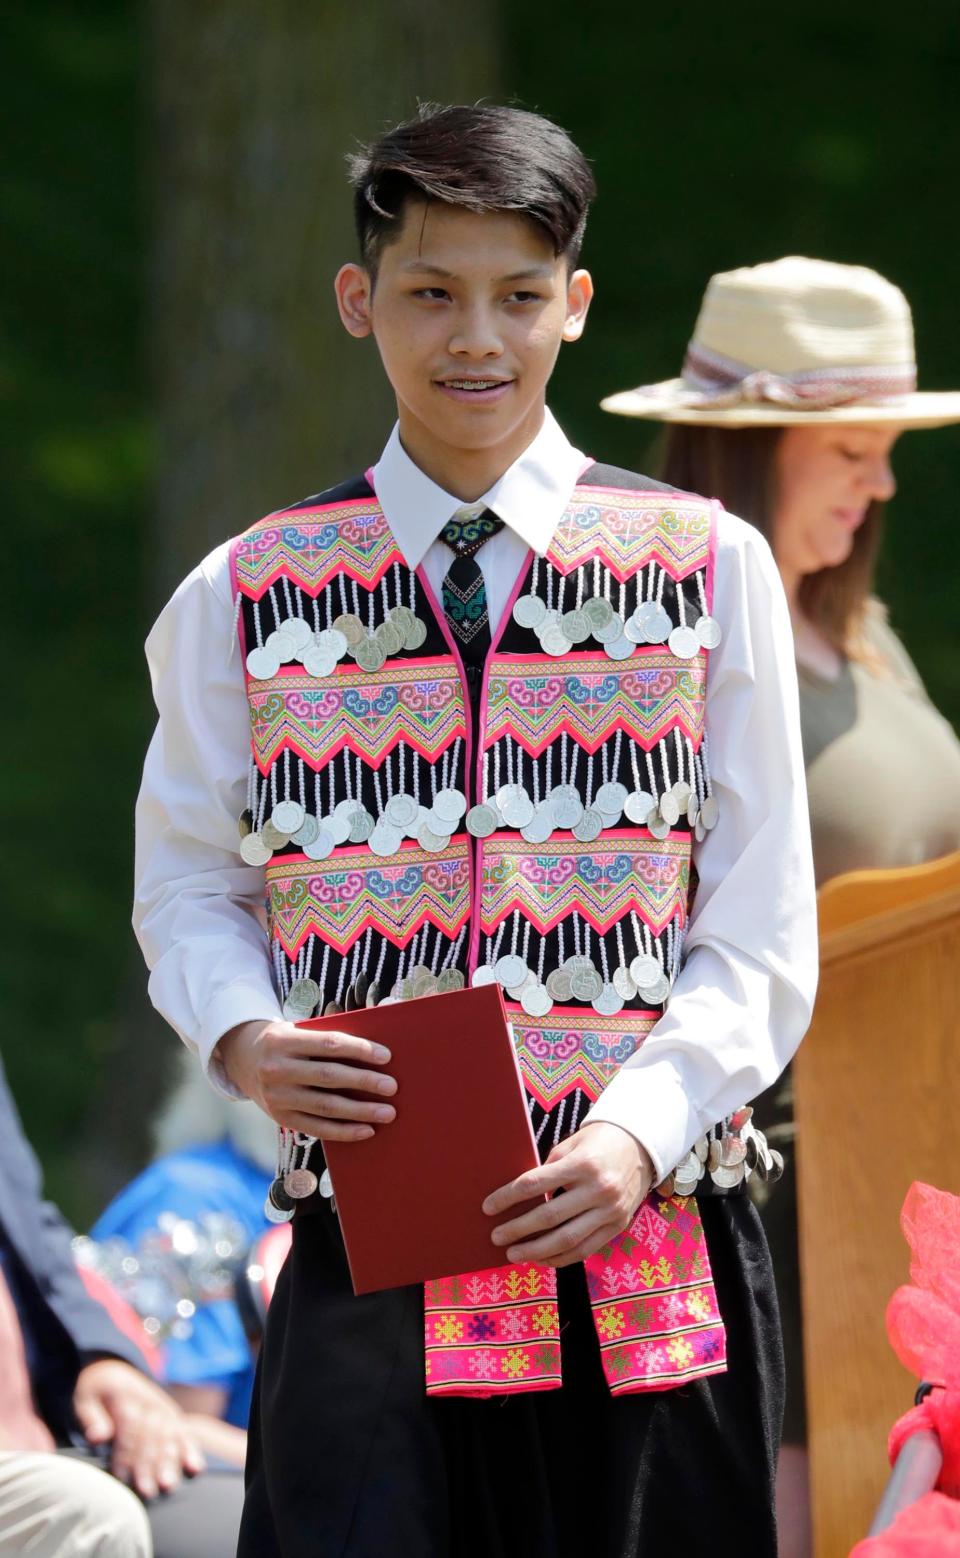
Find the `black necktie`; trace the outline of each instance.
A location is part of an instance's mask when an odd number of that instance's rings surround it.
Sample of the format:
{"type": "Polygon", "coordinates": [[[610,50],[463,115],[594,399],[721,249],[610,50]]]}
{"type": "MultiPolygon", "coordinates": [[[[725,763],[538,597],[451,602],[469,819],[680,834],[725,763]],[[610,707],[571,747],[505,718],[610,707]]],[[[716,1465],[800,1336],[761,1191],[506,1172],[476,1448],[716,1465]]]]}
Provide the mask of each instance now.
{"type": "Polygon", "coordinates": [[[455,554],[442,585],[442,602],[445,614],[460,648],[465,664],[482,666],[491,645],[491,636],[484,579],[475,555],[486,542],[503,528],[503,522],[489,510],[475,506],[460,508],[441,531],[440,538],[455,554]]]}

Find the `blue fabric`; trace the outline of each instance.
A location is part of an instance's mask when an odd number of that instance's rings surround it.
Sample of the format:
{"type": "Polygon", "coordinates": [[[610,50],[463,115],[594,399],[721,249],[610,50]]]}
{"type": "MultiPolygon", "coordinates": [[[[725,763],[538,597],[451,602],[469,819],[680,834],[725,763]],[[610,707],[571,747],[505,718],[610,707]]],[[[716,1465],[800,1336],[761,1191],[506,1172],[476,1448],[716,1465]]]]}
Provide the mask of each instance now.
{"type": "MultiPolygon", "coordinates": [[[[161,1214],[167,1211],[195,1223],[203,1213],[223,1213],[237,1220],[251,1243],[272,1226],[263,1215],[263,1206],[271,1175],[238,1152],[227,1139],[191,1147],[156,1160],[119,1193],[95,1223],[90,1236],[99,1241],[117,1237],[135,1245],[144,1234],[156,1228],[161,1214]]],[[[247,1427],[255,1366],[236,1305],[230,1299],[199,1306],[188,1338],[165,1341],[162,1377],[165,1384],[218,1385],[229,1393],[224,1420],[241,1427],[247,1427]]]]}

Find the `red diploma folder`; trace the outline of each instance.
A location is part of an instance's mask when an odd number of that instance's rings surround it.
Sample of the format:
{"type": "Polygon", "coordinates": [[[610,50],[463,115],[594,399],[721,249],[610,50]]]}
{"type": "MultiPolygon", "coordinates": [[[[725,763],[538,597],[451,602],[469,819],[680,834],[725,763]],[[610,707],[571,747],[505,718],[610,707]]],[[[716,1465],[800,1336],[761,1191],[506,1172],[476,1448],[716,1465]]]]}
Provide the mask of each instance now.
{"type": "Polygon", "coordinates": [[[305,1021],[298,1025],[310,1029],[333,1029],[385,1045],[393,1057],[382,1069],[397,1080],[396,1119],[362,1142],[323,1142],[355,1292],[359,1294],[507,1264],[505,1251],[491,1242],[491,1230],[508,1215],[490,1219],[480,1208],[487,1195],[539,1162],[516,1055],[499,986],[493,984],[305,1021]]]}

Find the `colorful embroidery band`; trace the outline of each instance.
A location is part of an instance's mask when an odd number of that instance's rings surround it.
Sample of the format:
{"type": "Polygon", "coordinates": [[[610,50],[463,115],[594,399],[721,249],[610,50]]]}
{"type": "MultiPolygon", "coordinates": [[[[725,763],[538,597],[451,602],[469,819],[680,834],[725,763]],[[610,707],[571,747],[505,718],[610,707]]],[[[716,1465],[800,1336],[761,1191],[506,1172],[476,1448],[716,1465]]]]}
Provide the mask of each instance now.
{"type": "Polygon", "coordinates": [[[532,1017],[513,1003],[508,1003],[516,1050],[527,1092],[549,1113],[562,1099],[579,1087],[593,1102],[628,1058],[638,1049],[661,1014],[657,1011],[624,1011],[615,1017],[602,1017],[589,1008],[555,1006],[546,1017],[532,1017]]]}
{"type": "Polygon", "coordinates": [[[576,488],[569,508],[563,516],[548,553],[549,561],[564,575],[596,556],[601,558],[617,580],[622,583],[652,561],[658,563],[677,581],[708,565],[711,550],[712,528],[709,504],[703,500],[648,493],[585,487],[576,488]]]}
{"type": "Polygon", "coordinates": [[[255,601],[260,599],[273,582],[283,577],[314,598],[334,576],[342,574],[371,590],[393,563],[406,565],[378,502],[372,497],[312,510],[303,508],[274,514],[245,533],[237,544],[234,564],[238,589],[255,601]]]}
{"type": "Polygon", "coordinates": [[[428,1282],[425,1288],[425,1339],[427,1390],[430,1395],[449,1394],[487,1396],[496,1393],[560,1388],[561,1383],[559,1329],[555,1271],[532,1264],[519,1264],[428,1282]]]}
{"type": "Polygon", "coordinates": [[[572,913],[577,912],[601,935],[633,909],[657,935],[674,919],[681,930],[685,923],[689,881],[689,837],[679,834],[657,841],[642,830],[613,830],[592,842],[581,842],[568,833],[559,834],[544,845],[532,845],[520,836],[498,833],[485,841],[482,866],[481,929],[489,937],[503,919],[516,910],[543,935],[572,913]]]}

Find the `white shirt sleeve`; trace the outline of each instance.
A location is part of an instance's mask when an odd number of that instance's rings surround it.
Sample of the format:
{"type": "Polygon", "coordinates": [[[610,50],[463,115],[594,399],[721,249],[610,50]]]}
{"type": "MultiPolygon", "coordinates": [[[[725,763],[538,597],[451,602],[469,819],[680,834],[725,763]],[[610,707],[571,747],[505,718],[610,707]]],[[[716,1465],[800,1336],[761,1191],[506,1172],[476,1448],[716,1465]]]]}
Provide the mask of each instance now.
{"type": "Polygon", "coordinates": [[[724,630],[723,641],[710,655],[705,719],[709,769],[719,809],[719,823],[692,852],[699,880],[685,944],[685,960],[663,1014],[640,1049],[623,1065],[585,1119],[620,1124],[646,1147],[662,1179],[706,1129],[771,1084],[790,1060],[809,1024],[817,980],[816,905],[792,634],[784,592],[769,547],[757,530],[728,515],[720,514],[713,609],[724,630]]]}
{"type": "Polygon", "coordinates": [[[282,1015],[272,981],[265,921],[264,870],[246,865],[239,855],[238,819],[247,802],[246,786],[250,760],[249,718],[239,644],[234,632],[227,545],[216,550],[188,576],[163,611],[148,638],[146,650],[159,721],[147,755],[136,815],[134,928],[150,971],[149,992],[152,1003],[202,1061],[212,1083],[229,1096],[239,1096],[212,1052],[222,1035],[243,1020],[272,1020],[282,1015]]]}

